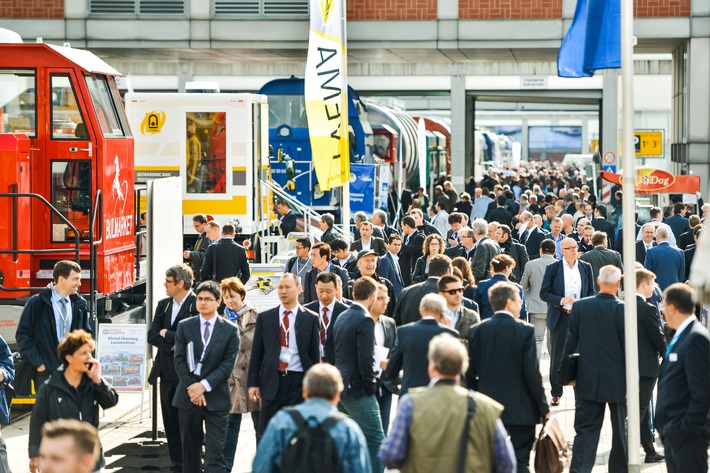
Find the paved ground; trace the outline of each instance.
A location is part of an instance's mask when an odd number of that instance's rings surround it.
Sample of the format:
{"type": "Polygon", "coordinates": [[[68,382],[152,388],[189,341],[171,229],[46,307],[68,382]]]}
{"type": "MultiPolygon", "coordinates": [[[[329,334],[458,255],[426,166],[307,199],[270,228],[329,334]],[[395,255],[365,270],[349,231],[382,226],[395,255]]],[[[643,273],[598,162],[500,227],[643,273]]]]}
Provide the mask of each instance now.
{"type": "MultiPolygon", "coordinates": [[[[147,396],[143,404],[143,419],[141,423],[141,395],[132,394],[121,394],[119,405],[104,412],[101,424],[101,438],[105,452],[112,453],[107,458],[107,472],[167,471],[159,465],[158,454],[149,447],[140,447],[137,437],[151,429],[151,421],[149,417],[149,404],[147,396]]],[[[7,443],[11,468],[14,473],[25,473],[29,471],[28,466],[27,449],[29,418],[24,418],[3,429],[2,436],[7,443]]],[[[233,472],[243,473],[251,471],[251,463],[256,447],[253,428],[250,421],[245,418],[243,423],[233,472]]],[[[553,413],[561,423],[567,439],[571,446],[574,435],[574,399],[572,389],[567,387],[560,406],[553,408],[553,413]]],[[[597,464],[592,472],[599,473],[607,471],[606,467],[611,444],[611,429],[607,414],[597,453],[597,464]]],[[[665,463],[660,464],[642,465],[642,471],[650,473],[666,473],[665,463]]],[[[545,373],[548,368],[547,356],[543,356],[542,369],[545,373]]],[[[544,379],[548,393],[549,387],[546,374],[544,379]]],[[[662,453],[662,449],[659,444],[657,448],[662,453]]],[[[396,411],[393,405],[393,416],[396,411]]],[[[640,456],[643,462],[643,451],[640,456]]]]}

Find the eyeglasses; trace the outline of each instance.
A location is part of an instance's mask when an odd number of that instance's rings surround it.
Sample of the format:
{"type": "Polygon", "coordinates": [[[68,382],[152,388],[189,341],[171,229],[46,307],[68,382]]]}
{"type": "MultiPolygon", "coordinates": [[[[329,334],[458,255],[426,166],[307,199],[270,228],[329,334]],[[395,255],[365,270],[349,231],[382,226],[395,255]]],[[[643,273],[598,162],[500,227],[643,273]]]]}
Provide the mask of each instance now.
{"type": "Polygon", "coordinates": [[[572,246],[574,247],[563,247],[560,249],[565,250],[578,250],[578,247],[576,246],[572,246]]]}
{"type": "Polygon", "coordinates": [[[296,251],[304,249],[306,247],[300,246],[296,246],[295,249],[296,251]]]}
{"type": "Polygon", "coordinates": [[[214,298],[206,297],[208,298],[202,297],[198,297],[196,298],[197,302],[214,302],[217,300],[214,298]]]}
{"type": "Polygon", "coordinates": [[[460,288],[443,291],[451,295],[456,295],[457,293],[461,293],[465,290],[464,289],[463,287],[460,288]]]}

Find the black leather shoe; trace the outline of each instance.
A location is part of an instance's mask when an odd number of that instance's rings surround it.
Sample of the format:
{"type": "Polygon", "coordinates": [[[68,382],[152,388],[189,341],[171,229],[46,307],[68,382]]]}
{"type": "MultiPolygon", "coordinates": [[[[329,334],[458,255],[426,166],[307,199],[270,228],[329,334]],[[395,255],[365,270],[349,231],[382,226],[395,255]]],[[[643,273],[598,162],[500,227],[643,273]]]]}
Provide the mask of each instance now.
{"type": "Polygon", "coordinates": [[[657,453],[653,453],[651,454],[647,454],[645,458],[645,463],[656,463],[664,461],[665,457],[662,455],[657,453]]]}
{"type": "Polygon", "coordinates": [[[559,406],[560,402],[560,397],[556,396],[553,396],[551,400],[551,406],[559,406]]]}

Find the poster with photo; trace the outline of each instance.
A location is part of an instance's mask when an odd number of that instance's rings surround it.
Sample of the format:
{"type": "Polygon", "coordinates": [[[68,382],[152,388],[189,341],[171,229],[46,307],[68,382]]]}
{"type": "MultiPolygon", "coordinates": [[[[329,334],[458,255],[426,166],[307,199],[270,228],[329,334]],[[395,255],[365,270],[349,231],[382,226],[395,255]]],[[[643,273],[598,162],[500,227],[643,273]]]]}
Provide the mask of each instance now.
{"type": "Polygon", "coordinates": [[[100,363],[100,373],[117,392],[140,392],[144,389],[146,358],[146,324],[100,324],[98,331],[98,346],[97,357],[100,363]]]}

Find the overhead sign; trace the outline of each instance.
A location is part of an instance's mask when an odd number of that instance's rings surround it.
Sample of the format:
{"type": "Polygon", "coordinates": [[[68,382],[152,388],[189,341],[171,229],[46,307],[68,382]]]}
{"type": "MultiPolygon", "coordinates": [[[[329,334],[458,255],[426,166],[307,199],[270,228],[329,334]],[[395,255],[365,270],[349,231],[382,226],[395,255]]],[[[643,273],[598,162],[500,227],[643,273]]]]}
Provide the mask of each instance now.
{"type": "Polygon", "coordinates": [[[617,169],[616,165],[604,164],[603,167],[603,171],[614,173],[616,173],[616,169],[617,169]]]}
{"type": "MultiPolygon", "coordinates": [[[[635,187],[635,193],[640,194],[671,193],[695,193],[700,191],[700,176],[694,175],[674,175],[660,169],[644,168],[639,168],[637,172],[635,187]]],[[[622,175],[606,171],[607,166],[604,166],[604,170],[601,174],[602,178],[608,181],[621,185],[623,185],[622,175]]]]}
{"type": "Polygon", "coordinates": [[[663,131],[636,131],[634,135],[635,157],[659,157],[663,156],[663,131]]]}
{"type": "Polygon", "coordinates": [[[524,76],[520,78],[520,89],[547,89],[548,87],[547,76],[532,76],[524,77],[524,76]]]}

